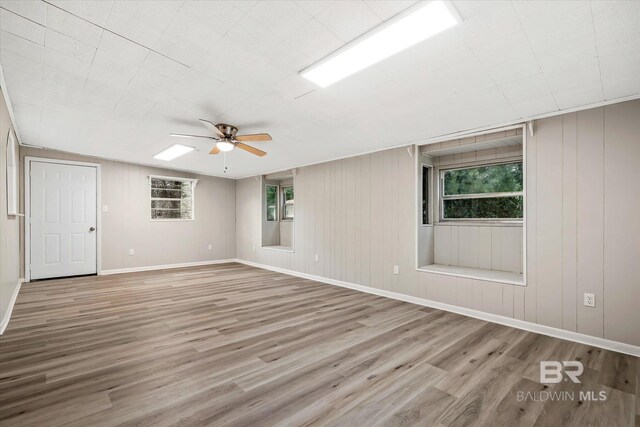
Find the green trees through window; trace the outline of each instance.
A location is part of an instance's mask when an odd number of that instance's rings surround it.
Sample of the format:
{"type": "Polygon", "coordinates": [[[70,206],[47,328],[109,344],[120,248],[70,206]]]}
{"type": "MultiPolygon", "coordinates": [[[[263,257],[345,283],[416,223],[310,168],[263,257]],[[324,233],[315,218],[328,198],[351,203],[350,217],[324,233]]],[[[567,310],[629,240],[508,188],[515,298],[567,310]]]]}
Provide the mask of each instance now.
{"type": "Polygon", "coordinates": [[[523,167],[522,162],[507,163],[447,170],[442,171],[442,215],[444,219],[523,219],[523,167]]]}
{"type": "Polygon", "coordinates": [[[266,212],[266,221],[277,221],[278,217],[277,207],[278,205],[277,201],[278,199],[278,185],[266,185],[265,190],[266,212]]]}

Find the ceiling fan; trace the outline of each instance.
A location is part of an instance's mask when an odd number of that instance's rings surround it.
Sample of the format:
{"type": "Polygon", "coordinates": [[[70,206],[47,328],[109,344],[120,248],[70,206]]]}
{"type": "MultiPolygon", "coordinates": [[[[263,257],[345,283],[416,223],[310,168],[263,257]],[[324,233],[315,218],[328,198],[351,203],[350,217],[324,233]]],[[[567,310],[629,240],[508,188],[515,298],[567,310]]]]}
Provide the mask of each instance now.
{"type": "Polygon", "coordinates": [[[200,138],[211,139],[216,141],[209,154],[217,154],[230,151],[237,147],[238,148],[261,157],[265,156],[267,153],[244,143],[245,141],[250,142],[255,142],[272,141],[271,136],[267,133],[241,135],[237,135],[238,128],[232,125],[222,123],[216,124],[204,119],[199,119],[206,127],[214,133],[214,136],[207,136],[184,134],[180,134],[172,133],[171,136],[190,138],[200,138]]]}

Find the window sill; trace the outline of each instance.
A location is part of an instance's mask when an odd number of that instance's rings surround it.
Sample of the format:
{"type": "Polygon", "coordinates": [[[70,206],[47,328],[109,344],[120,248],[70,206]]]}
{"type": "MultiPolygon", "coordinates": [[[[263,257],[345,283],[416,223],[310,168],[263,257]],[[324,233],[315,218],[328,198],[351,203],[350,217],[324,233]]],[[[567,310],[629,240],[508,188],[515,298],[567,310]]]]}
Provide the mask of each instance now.
{"type": "Polygon", "coordinates": [[[443,221],[435,223],[435,226],[481,226],[494,227],[498,226],[507,227],[523,227],[523,222],[519,221],[453,221],[443,221]]]}
{"type": "Polygon", "coordinates": [[[278,251],[283,252],[294,253],[294,251],[293,247],[287,246],[277,245],[273,245],[275,246],[263,246],[262,249],[269,250],[278,251]]]}
{"type": "Polygon", "coordinates": [[[526,286],[523,274],[511,272],[464,267],[433,264],[426,266],[422,266],[416,269],[419,271],[437,274],[453,276],[507,284],[522,286],[526,286]]]}

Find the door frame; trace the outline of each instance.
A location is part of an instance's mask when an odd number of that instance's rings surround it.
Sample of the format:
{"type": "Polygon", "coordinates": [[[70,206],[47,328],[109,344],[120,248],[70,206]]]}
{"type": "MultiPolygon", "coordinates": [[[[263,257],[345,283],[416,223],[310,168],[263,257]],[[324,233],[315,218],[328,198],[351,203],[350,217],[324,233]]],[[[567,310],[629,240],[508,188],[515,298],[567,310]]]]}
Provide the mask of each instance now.
{"type": "Polygon", "coordinates": [[[65,160],[40,157],[24,156],[24,203],[25,207],[24,236],[24,256],[25,282],[30,282],[31,277],[30,268],[30,233],[31,229],[30,224],[31,213],[30,198],[30,181],[31,163],[36,162],[60,164],[73,166],[96,167],[96,251],[96,274],[101,275],[101,221],[101,164],[95,163],[65,160]]]}

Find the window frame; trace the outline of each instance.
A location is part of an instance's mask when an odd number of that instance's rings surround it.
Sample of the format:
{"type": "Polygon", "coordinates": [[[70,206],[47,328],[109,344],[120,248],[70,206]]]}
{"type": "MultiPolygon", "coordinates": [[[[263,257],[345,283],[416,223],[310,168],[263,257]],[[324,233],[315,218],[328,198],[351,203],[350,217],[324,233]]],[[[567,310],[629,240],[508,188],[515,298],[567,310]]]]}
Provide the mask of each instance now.
{"type": "Polygon", "coordinates": [[[499,161],[484,162],[471,165],[444,167],[438,169],[439,177],[438,184],[439,222],[444,223],[453,223],[457,222],[472,223],[476,222],[479,223],[522,224],[524,219],[524,203],[523,206],[523,218],[445,218],[444,211],[444,200],[450,200],[473,199],[507,197],[522,197],[524,202],[524,182],[525,178],[524,159],[507,159],[499,161]],[[444,194],[445,188],[445,175],[447,171],[470,169],[508,164],[514,164],[517,163],[522,164],[523,172],[523,176],[522,183],[523,191],[517,192],[506,192],[478,193],[449,196],[444,194]]]}
{"type": "Polygon", "coordinates": [[[280,186],[277,184],[270,184],[266,183],[264,186],[264,206],[263,204],[265,219],[266,222],[279,222],[279,210],[280,190],[280,186]],[[269,207],[267,199],[267,189],[270,187],[275,187],[276,189],[275,196],[276,194],[276,199],[274,207],[275,207],[275,213],[273,221],[269,219],[268,210],[269,207]]]}
{"type": "Polygon", "coordinates": [[[433,225],[433,220],[432,207],[433,203],[432,198],[433,188],[433,174],[434,166],[424,163],[420,163],[421,170],[420,179],[421,192],[420,197],[420,217],[421,215],[420,224],[423,226],[433,225]],[[424,211],[425,197],[426,199],[426,223],[425,220],[425,209],[424,211]],[[425,175],[426,177],[426,195],[425,192],[425,175]]]}
{"type": "Polygon", "coordinates": [[[187,222],[195,220],[196,204],[195,191],[198,183],[198,179],[187,178],[155,175],[148,175],[148,190],[149,200],[148,204],[149,210],[149,219],[153,222],[187,222]],[[155,179],[170,181],[177,181],[190,183],[191,187],[191,218],[153,218],[152,215],[153,208],[151,208],[153,200],[178,200],[176,199],[156,198],[152,196],[152,181],[155,179]]]}
{"type": "Polygon", "coordinates": [[[295,202],[294,204],[295,196],[295,189],[294,192],[294,199],[286,200],[285,194],[285,190],[289,188],[294,189],[294,185],[293,184],[289,185],[282,185],[280,189],[281,197],[282,201],[281,206],[281,220],[286,221],[293,221],[295,216],[295,202]],[[294,210],[294,216],[286,216],[286,208],[287,204],[293,206],[294,210]]]}

